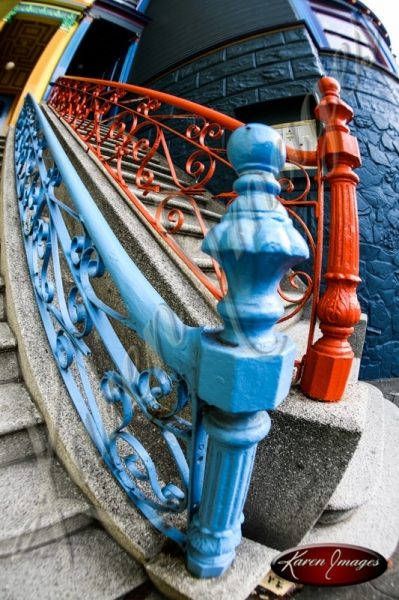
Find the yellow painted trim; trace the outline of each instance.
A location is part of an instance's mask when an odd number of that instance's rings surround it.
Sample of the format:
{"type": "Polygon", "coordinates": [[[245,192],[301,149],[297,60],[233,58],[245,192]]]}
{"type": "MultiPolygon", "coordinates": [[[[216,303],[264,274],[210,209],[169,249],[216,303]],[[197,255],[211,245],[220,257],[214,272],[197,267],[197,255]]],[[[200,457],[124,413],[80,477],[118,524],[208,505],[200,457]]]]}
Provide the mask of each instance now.
{"type": "Polygon", "coordinates": [[[39,103],[47,87],[53,72],[59,61],[61,56],[77,28],[77,23],[67,31],[62,29],[58,29],[39,58],[28,79],[22,91],[17,104],[13,112],[10,120],[10,124],[14,124],[17,119],[25,97],[28,93],[32,94],[39,103]]]}
{"type": "Polygon", "coordinates": [[[4,20],[9,22],[15,17],[19,17],[23,15],[36,16],[42,16],[44,20],[49,18],[49,19],[61,22],[61,29],[69,30],[81,15],[82,9],[74,10],[54,4],[44,3],[29,0],[17,3],[11,11],[4,16],[4,20]]]}
{"type": "MultiPolygon", "coordinates": [[[[45,0],[40,3],[34,0],[34,3],[39,7],[46,7],[68,11],[72,13],[81,14],[82,12],[93,4],[94,0],[45,0]]],[[[5,17],[20,4],[30,4],[29,0],[0,0],[0,32],[6,21],[5,17]]]]}
{"type": "MultiPolygon", "coordinates": [[[[19,2],[18,0],[0,0],[0,18],[3,19],[19,2]]],[[[1,21],[1,27],[4,26],[5,21],[1,21]]]]}
{"type": "Polygon", "coordinates": [[[57,6],[61,8],[67,8],[75,10],[83,10],[91,5],[95,0],[45,0],[45,3],[50,5],[57,6]]]}

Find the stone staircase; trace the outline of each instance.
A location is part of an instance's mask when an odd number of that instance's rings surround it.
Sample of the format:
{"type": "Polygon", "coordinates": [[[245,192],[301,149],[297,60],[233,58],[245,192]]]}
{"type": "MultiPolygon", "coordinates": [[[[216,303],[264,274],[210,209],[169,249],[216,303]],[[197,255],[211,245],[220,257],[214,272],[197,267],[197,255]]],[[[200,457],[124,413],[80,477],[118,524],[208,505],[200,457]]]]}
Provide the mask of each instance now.
{"type": "MultiPolygon", "coordinates": [[[[320,525],[332,524],[347,519],[356,508],[366,503],[377,489],[383,463],[384,447],[384,403],[381,394],[373,387],[358,383],[358,372],[367,321],[363,316],[351,339],[355,360],[347,392],[341,403],[329,405],[308,401],[294,385],[286,402],[271,415],[273,424],[270,436],[260,444],[245,514],[244,532],[252,539],[276,548],[294,545],[320,518],[320,525]],[[294,515],[297,525],[290,523],[291,533],[282,543],[281,532],[288,523],[288,514],[294,515]],[[306,492],[311,497],[313,506],[306,505],[302,497],[306,492]],[[273,483],[280,480],[280,492],[276,497],[273,483]],[[269,512],[263,525],[265,504],[269,512]],[[341,437],[343,447],[337,444],[337,436],[341,437]],[[293,462],[291,457],[294,450],[298,458],[293,462]],[[286,503],[287,509],[281,510],[286,503]]],[[[86,177],[89,185],[114,230],[121,231],[122,223],[111,215],[120,200],[124,193],[90,153],[83,159],[78,145],[50,109],[44,106],[45,111],[55,130],[69,150],[70,158],[86,177]],[[114,197],[107,186],[107,201],[102,201],[101,196],[105,194],[98,181],[89,176],[94,161],[96,172],[99,167],[119,193],[114,197]]],[[[198,267],[210,259],[200,251],[201,231],[190,217],[190,212],[183,201],[174,198],[169,205],[184,211],[188,218],[187,226],[178,236],[179,242],[198,267]]],[[[309,307],[293,318],[278,325],[297,345],[297,359],[305,353],[309,327],[309,307]]],[[[190,319],[197,325],[212,323],[215,318],[215,302],[201,284],[196,283],[196,301],[192,303],[190,319]],[[206,315],[202,310],[197,321],[196,312],[199,297],[208,300],[206,315]]],[[[136,185],[137,166],[130,160],[122,159],[122,174],[131,191],[154,216],[160,199],[155,193],[144,194],[136,185]]],[[[153,184],[163,189],[174,186],[166,160],[161,155],[155,155],[148,164],[155,174],[153,184]]],[[[218,221],[224,208],[208,194],[198,198],[199,207],[208,228],[218,221]]],[[[177,288],[171,305],[179,311],[187,293],[187,283],[177,288]]],[[[110,139],[101,148],[102,154],[110,159],[115,153],[115,143],[110,139]]],[[[146,224],[137,232],[131,229],[130,236],[138,241],[152,229],[146,224]]],[[[180,181],[189,183],[190,179],[181,169],[175,168],[180,181]]],[[[161,268],[171,275],[173,267],[161,258],[161,268]]],[[[134,212],[131,201],[125,198],[129,210],[123,210],[123,215],[134,212]]],[[[156,288],[158,281],[147,268],[147,276],[156,288]]],[[[81,126],[81,134],[87,133],[88,124],[84,122],[81,126]]],[[[161,288],[160,293],[170,302],[170,295],[161,288]]],[[[292,304],[285,302],[286,313],[292,310],[292,304]]],[[[291,287],[290,294],[294,299],[301,295],[300,291],[294,294],[291,287]]],[[[174,262],[186,276],[184,265],[174,262]]],[[[147,251],[147,256],[150,261],[154,256],[147,251]]],[[[315,337],[321,335],[317,327],[315,337]]],[[[289,289],[283,280],[284,290],[289,289]]]]}
{"type": "MultiPolygon", "coordinates": [[[[146,565],[147,574],[168,597],[213,600],[243,600],[266,573],[275,550],[307,541],[317,542],[336,541],[369,545],[389,556],[397,544],[399,492],[398,458],[391,447],[399,431],[397,409],[383,401],[380,393],[369,385],[356,383],[356,376],[341,403],[330,405],[308,401],[294,386],[286,402],[272,414],[272,433],[259,447],[254,476],[246,509],[245,538],[232,569],[217,582],[200,582],[187,574],[182,557],[163,549],[163,542],[121,497],[115,482],[106,474],[79,423],[65,391],[58,388],[56,370],[51,360],[42,361],[48,351],[33,307],[22,320],[29,292],[20,284],[24,277],[18,270],[18,262],[11,249],[17,244],[17,235],[10,226],[7,235],[8,279],[13,282],[9,304],[13,311],[12,324],[18,338],[25,371],[53,437],[58,430],[60,441],[57,451],[93,504],[89,505],[78,492],[65,494],[65,487],[57,483],[56,490],[63,490],[54,498],[68,498],[69,504],[60,509],[65,516],[67,537],[51,538],[50,518],[41,518],[44,539],[52,540],[15,555],[27,561],[14,570],[25,569],[34,577],[34,552],[83,535],[81,548],[88,547],[105,573],[104,558],[116,556],[115,572],[121,581],[118,559],[122,564],[138,564],[115,544],[93,519],[97,515],[128,552],[146,565]],[[103,552],[101,535],[115,545],[115,549],[103,552]],[[382,514],[389,528],[377,527],[382,514]],[[372,528],[365,532],[365,523],[372,523],[372,528]]],[[[215,299],[198,283],[185,266],[177,263],[169,248],[150,231],[140,215],[125,202],[103,169],[89,157],[49,109],[45,108],[46,114],[89,190],[125,248],[154,286],[182,319],[193,325],[216,324],[215,299]]],[[[188,220],[180,238],[181,244],[187,247],[197,265],[207,271],[206,256],[199,254],[199,236],[194,224],[188,220]]],[[[306,315],[301,315],[282,326],[304,350],[308,326],[306,315]]],[[[202,206],[209,225],[219,220],[220,208],[216,203],[202,206]]],[[[162,157],[152,160],[161,181],[168,177],[162,157]]],[[[69,481],[52,463],[43,463],[46,474],[57,472],[60,481],[69,481]]],[[[19,462],[50,460],[43,449],[39,459],[33,454],[23,455],[19,462]]],[[[157,199],[149,193],[145,198],[146,206],[155,213],[157,199]]],[[[44,448],[48,447],[44,425],[34,422],[34,430],[43,431],[44,448]]],[[[144,572],[137,567],[139,575],[130,589],[144,581],[144,572]]],[[[130,186],[134,187],[134,174],[125,172],[130,186]]],[[[112,589],[109,595],[85,596],[117,598],[112,589]]],[[[85,555],[77,567],[87,568],[85,555]]],[[[174,198],[175,207],[183,209],[181,201],[174,198]]],[[[10,472],[20,463],[9,464],[10,472]]],[[[14,576],[11,567],[6,581],[14,576]]],[[[10,210],[8,225],[14,220],[10,210]]],[[[83,577],[76,571],[76,581],[83,577]]],[[[112,143],[107,152],[112,155],[112,143]]]]}
{"type": "Polygon", "coordinates": [[[112,600],[122,597],[145,584],[147,578],[143,567],[122,549],[99,524],[93,507],[69,477],[53,453],[47,430],[41,415],[33,403],[22,380],[18,362],[16,340],[5,318],[4,297],[4,279],[0,277],[0,502],[1,510],[0,543],[0,595],[3,600],[18,600],[38,598],[45,600],[63,599],[112,600]]]}
{"type": "MultiPolygon", "coordinates": [[[[155,220],[161,201],[169,194],[173,197],[168,203],[161,222],[167,231],[173,229],[174,223],[167,222],[166,213],[170,210],[179,210],[184,216],[184,223],[172,237],[188,257],[210,280],[218,289],[218,283],[212,263],[212,259],[200,250],[204,235],[187,199],[179,199],[175,194],[179,190],[171,174],[166,158],[156,153],[145,166],[155,174],[151,186],[159,186],[162,193],[147,192],[137,186],[136,177],[139,164],[130,158],[122,158],[121,163],[121,173],[130,193],[134,195],[155,220]]],[[[223,203],[215,200],[211,194],[207,191],[191,197],[196,202],[205,226],[209,230],[218,223],[225,210],[223,203]]],[[[195,287],[201,296],[207,299],[212,311],[212,316],[208,315],[208,321],[218,319],[216,312],[216,301],[201,283],[189,271],[180,259],[175,255],[152,229],[150,225],[143,219],[145,229],[152,233],[181,271],[194,282],[195,287]]],[[[289,296],[291,301],[283,299],[285,315],[292,311],[297,300],[301,298],[306,288],[298,281],[299,289],[292,288],[286,277],[282,283],[282,288],[289,296]]],[[[90,151],[88,154],[116,189],[119,196],[124,198],[128,207],[134,212],[138,211],[124,191],[102,166],[100,161],[90,151]]],[[[293,333],[298,349],[298,359],[305,352],[309,322],[306,317],[306,323],[293,333]]],[[[115,140],[108,139],[101,146],[101,154],[115,170],[116,164],[115,140]]],[[[195,180],[175,164],[175,170],[178,181],[183,185],[192,185],[195,180]]],[[[304,314],[299,313],[293,318],[278,325],[279,329],[284,330],[292,326],[303,318],[304,314]]],[[[44,105],[42,107],[50,121],[54,124],[59,135],[61,130],[57,127],[57,119],[51,109],[44,105]]],[[[77,129],[81,135],[86,136],[91,128],[91,121],[82,121],[77,129]]],[[[72,147],[68,135],[63,140],[67,152],[72,147]]],[[[101,134],[105,137],[109,129],[100,126],[101,134]]],[[[144,157],[144,151],[138,151],[139,159],[144,157]]],[[[69,156],[73,163],[75,157],[73,151],[69,156]]],[[[149,276],[150,281],[157,287],[153,277],[149,276]]],[[[79,145],[80,140],[72,133],[79,145]]],[[[96,198],[100,197],[96,188],[96,198]]],[[[204,324],[200,320],[197,324],[204,324]]]]}

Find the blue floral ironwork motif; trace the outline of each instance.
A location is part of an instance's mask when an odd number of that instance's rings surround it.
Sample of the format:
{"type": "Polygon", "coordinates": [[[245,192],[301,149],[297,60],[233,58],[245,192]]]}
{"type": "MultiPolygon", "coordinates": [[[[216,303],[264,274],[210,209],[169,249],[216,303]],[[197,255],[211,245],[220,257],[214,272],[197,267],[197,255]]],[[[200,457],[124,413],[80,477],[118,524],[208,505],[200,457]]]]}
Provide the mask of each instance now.
{"type": "Polygon", "coordinates": [[[139,371],[118,337],[113,322],[117,322],[126,327],[131,327],[129,318],[107,305],[96,293],[92,281],[102,278],[108,272],[103,260],[78,213],[62,196],[63,178],[49,150],[49,142],[40,121],[40,109],[28,98],[18,123],[16,134],[16,168],[20,215],[30,271],[39,308],[55,359],[77,410],[100,454],[121,485],[149,520],[168,536],[181,544],[185,544],[185,534],[163,520],[162,513],[177,513],[185,511],[188,503],[189,471],[186,455],[191,443],[191,423],[179,415],[187,403],[190,396],[186,380],[174,370],[168,373],[162,368],[154,367],[139,371]],[[131,427],[138,411],[157,427],[174,461],[179,477],[179,482],[162,482],[154,461],[131,427]],[[87,339],[96,330],[115,368],[104,372],[99,390],[95,390],[87,361],[91,353],[87,339]],[[110,405],[117,406],[118,421],[110,431],[105,424],[98,401],[100,395],[110,405]],[[80,232],[72,236],[69,231],[72,227],[80,232]]]}

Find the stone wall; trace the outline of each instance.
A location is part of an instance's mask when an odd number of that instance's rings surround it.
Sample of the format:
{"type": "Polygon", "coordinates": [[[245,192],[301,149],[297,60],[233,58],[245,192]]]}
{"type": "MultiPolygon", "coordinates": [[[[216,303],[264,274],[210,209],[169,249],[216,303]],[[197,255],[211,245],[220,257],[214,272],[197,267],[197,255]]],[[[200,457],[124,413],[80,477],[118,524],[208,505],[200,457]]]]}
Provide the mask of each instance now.
{"type": "Polygon", "coordinates": [[[288,96],[304,95],[316,91],[317,81],[324,72],[337,78],[342,85],[342,96],[354,109],[356,116],[351,126],[353,132],[359,139],[363,165],[358,171],[361,181],[359,188],[359,205],[361,248],[361,273],[362,283],[359,288],[360,302],[369,319],[360,375],[364,379],[373,379],[399,376],[399,130],[399,84],[396,78],[379,69],[333,55],[319,55],[305,27],[296,27],[247,39],[210,53],[188,63],[147,85],[205,104],[234,117],[234,109],[241,106],[288,96]]]}
{"type": "Polygon", "coordinates": [[[188,63],[162,77],[146,83],[146,85],[214,108],[227,114],[234,116],[234,109],[241,106],[287,96],[304,95],[314,91],[318,80],[322,72],[322,66],[315,47],[309,35],[304,27],[296,27],[287,30],[256,36],[233,44],[207,54],[194,61],[188,63]]]}
{"type": "Polygon", "coordinates": [[[362,310],[368,314],[368,327],[360,374],[362,378],[375,379],[399,376],[399,110],[399,80],[381,70],[338,57],[324,56],[322,60],[327,73],[337,78],[342,85],[342,96],[354,109],[355,117],[351,127],[353,134],[358,137],[363,165],[357,172],[360,177],[358,192],[361,252],[361,284],[358,288],[362,310]]]}

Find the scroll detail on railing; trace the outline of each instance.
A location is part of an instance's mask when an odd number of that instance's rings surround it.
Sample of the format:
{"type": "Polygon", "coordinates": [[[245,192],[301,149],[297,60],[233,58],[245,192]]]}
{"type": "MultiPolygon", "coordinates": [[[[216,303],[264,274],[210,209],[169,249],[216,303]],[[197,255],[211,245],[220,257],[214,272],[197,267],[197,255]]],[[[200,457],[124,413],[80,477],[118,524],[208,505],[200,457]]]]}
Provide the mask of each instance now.
{"type": "MultiPolygon", "coordinates": [[[[209,228],[217,223],[223,211],[222,203],[217,201],[231,202],[235,197],[231,190],[234,174],[226,155],[226,141],[231,132],[243,123],[205,107],[153,90],[112,82],[64,77],[57,80],[49,101],[50,106],[65,120],[83,143],[98,159],[123,192],[175,253],[217,299],[221,299],[227,291],[225,277],[216,259],[202,256],[198,243],[194,251],[185,244],[185,235],[190,233],[200,240],[205,237],[209,228]]],[[[287,160],[301,170],[303,177],[301,193],[295,191],[293,180],[282,179],[281,201],[306,237],[311,251],[315,268],[313,273],[300,271],[290,276],[280,294],[288,306],[283,321],[296,315],[305,305],[313,294],[318,297],[321,265],[323,196],[319,177],[317,198],[309,199],[311,184],[305,165],[318,166],[316,152],[304,152],[288,149],[287,160]],[[310,228],[301,214],[303,210],[312,212],[317,232],[310,228]]]]}
{"type": "MultiPolygon", "coordinates": [[[[189,470],[186,457],[193,446],[191,423],[181,416],[190,394],[187,383],[177,370],[157,367],[142,368],[131,358],[115,329],[115,321],[132,333],[132,314],[122,314],[104,302],[96,289],[96,282],[109,275],[118,277],[107,269],[107,250],[101,252],[82,221],[82,206],[76,206],[77,196],[83,204],[89,195],[83,186],[75,188],[75,204],[69,200],[65,183],[74,177],[68,164],[61,172],[62,158],[55,161],[53,148],[49,149],[50,133],[45,134],[46,124],[32,100],[27,99],[17,125],[15,154],[19,208],[30,272],[39,309],[58,366],[78,412],[101,456],[128,495],[158,528],[179,543],[184,543],[185,535],[161,515],[183,513],[188,507],[189,470]],[[173,480],[164,480],[150,454],[148,440],[157,433],[172,462],[173,480]],[[91,352],[88,341],[96,337],[96,352],[101,354],[100,363],[106,364],[99,389],[95,387],[87,362],[91,352]],[[137,426],[134,434],[130,424],[138,419],[147,423],[144,437],[139,439],[137,426]],[[104,417],[106,402],[116,408],[104,417]]],[[[150,300],[156,307],[156,317],[162,326],[162,312],[168,309],[154,291],[150,300]]],[[[99,212],[85,222],[96,222],[96,229],[105,240],[107,234],[99,212]]],[[[188,336],[185,326],[174,320],[181,337],[188,336]]],[[[135,276],[129,258],[130,278],[135,276]]],[[[197,436],[201,437],[201,425],[197,423],[197,436]]],[[[123,283],[129,290],[129,276],[123,283]]],[[[192,495],[190,502],[199,502],[192,495]]]]}
{"type": "Polygon", "coordinates": [[[288,337],[272,330],[283,309],[276,287],[287,269],[308,256],[308,248],[275,196],[280,187],[274,176],[284,162],[284,149],[277,134],[267,126],[251,125],[234,132],[230,145],[233,162],[240,176],[235,188],[239,196],[205,240],[204,250],[224,265],[230,289],[217,308],[224,324],[223,329],[206,330],[185,326],[148,282],[113,234],[67,157],[37,104],[28,96],[17,124],[15,153],[17,192],[25,247],[36,300],[55,360],[77,411],[99,453],[123,489],[155,527],[186,549],[188,569],[199,577],[219,576],[230,566],[241,537],[242,512],[250,480],[257,444],[269,431],[270,419],[266,412],[282,402],[290,387],[295,351],[288,337]],[[145,342],[158,359],[159,366],[139,345],[145,342]],[[251,173],[252,158],[256,157],[260,168],[251,173]],[[266,274],[258,267],[265,262],[266,274]]]}

